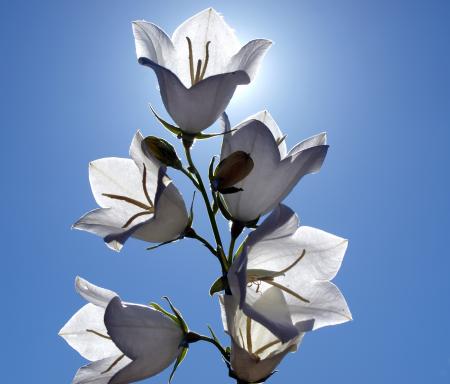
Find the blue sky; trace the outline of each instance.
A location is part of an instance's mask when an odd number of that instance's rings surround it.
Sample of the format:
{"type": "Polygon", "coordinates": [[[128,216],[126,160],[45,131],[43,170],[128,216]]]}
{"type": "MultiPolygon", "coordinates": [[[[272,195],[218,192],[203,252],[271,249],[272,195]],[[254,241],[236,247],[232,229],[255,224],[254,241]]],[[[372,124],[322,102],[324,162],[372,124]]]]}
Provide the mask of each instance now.
{"type": "MultiPolygon", "coordinates": [[[[69,230],[72,223],[84,212],[95,207],[88,183],[87,165],[90,160],[110,156],[126,156],[135,129],[171,139],[152,118],[147,105],[151,102],[166,117],[152,72],[136,63],[130,22],[138,18],[153,21],[170,33],[182,20],[209,6],[217,8],[236,31],[242,42],[261,36],[275,41],[254,84],[239,92],[227,110],[233,124],[266,107],[286,134],[289,146],[320,131],[327,131],[331,147],[321,174],[306,177],[285,202],[299,213],[302,222],[348,238],[351,243],[336,282],[346,296],[355,321],[308,334],[298,353],[288,356],[270,382],[341,383],[448,383],[450,379],[450,255],[447,245],[449,226],[450,52],[450,3],[446,1],[194,1],[18,1],[1,3],[1,38],[2,194],[2,276],[3,382],[68,383],[83,360],[56,333],[83,302],[73,291],[73,280],[77,274],[119,293],[126,300],[145,303],[167,295],[180,307],[192,329],[205,332],[208,323],[227,341],[221,330],[217,300],[206,293],[219,272],[215,259],[191,239],[148,253],[143,242],[131,241],[119,255],[107,249],[96,236],[69,230]]],[[[193,345],[174,382],[226,382],[226,371],[210,345],[193,345]]],[[[194,159],[206,169],[210,157],[219,151],[220,139],[196,144],[194,159]]],[[[181,176],[172,175],[188,200],[193,189],[181,176]]],[[[199,203],[196,226],[203,234],[208,228],[199,203]]],[[[165,383],[168,371],[147,382],[165,383]]]]}

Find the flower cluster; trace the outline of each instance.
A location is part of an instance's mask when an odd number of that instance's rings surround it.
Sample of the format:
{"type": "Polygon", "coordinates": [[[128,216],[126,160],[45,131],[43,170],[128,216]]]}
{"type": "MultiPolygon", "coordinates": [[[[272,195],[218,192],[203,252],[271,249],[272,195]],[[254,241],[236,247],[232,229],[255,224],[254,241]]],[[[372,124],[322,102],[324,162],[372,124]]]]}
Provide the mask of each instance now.
{"type": "Polygon", "coordinates": [[[288,150],[285,136],[267,110],[256,113],[232,128],[225,111],[238,85],[248,84],[253,80],[271,42],[264,39],[253,40],[242,46],[233,31],[216,11],[209,8],[190,18],[177,28],[171,38],[155,24],[139,20],[132,23],[138,62],[151,68],[157,77],[162,100],[174,123],[167,122],[153,111],[158,122],[180,140],[187,162],[185,166],[171,143],[155,136],[144,137],[139,130],[132,139],[128,158],[108,157],[89,163],[89,178],[93,195],[99,207],[83,215],[72,227],[101,236],[109,248],[119,252],[129,238],[157,244],[148,249],[186,238],[195,239],[202,243],[219,262],[221,273],[210,289],[210,294],[218,294],[224,329],[230,338],[230,346],[224,347],[211,329],[211,337],[190,331],[180,312],[167,298],[169,310],[154,302],[147,306],[125,302],[114,292],[94,285],[79,277],[75,281],[76,291],[89,302],[77,312],[60,331],[60,335],[90,363],[79,369],[72,384],[127,384],[153,376],[174,363],[170,380],[187,353],[190,344],[200,341],[211,343],[218,349],[231,377],[239,383],[260,383],[266,381],[287,353],[294,352],[307,332],[351,320],[351,315],[343,295],[331,281],[339,270],[347,247],[347,240],[315,228],[300,225],[298,215],[282,202],[304,175],[319,172],[328,150],[325,132],[308,138],[288,150]],[[210,242],[194,230],[194,204],[188,210],[182,196],[167,174],[171,169],[184,173],[203,197],[215,242],[210,242]],[[223,139],[219,163],[212,158],[206,184],[194,163],[191,152],[195,141],[219,136],[223,139]],[[230,223],[231,240],[226,253],[216,218],[220,212],[230,223]],[[202,132],[218,120],[223,132],[213,134],[202,132]],[[246,235],[238,248],[235,242],[246,235]]]}

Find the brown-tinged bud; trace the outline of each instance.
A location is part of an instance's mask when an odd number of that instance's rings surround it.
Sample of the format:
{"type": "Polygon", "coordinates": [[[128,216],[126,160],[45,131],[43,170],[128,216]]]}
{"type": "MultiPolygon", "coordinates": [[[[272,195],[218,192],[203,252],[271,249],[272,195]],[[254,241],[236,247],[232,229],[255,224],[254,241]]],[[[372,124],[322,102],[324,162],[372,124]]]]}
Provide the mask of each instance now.
{"type": "Polygon", "coordinates": [[[170,143],[163,139],[153,136],[147,136],[142,142],[142,150],[147,154],[151,155],[165,165],[177,169],[182,169],[182,164],[174,148],[170,143]]]}
{"type": "Polygon", "coordinates": [[[229,193],[235,193],[243,189],[236,188],[233,186],[248,176],[254,167],[254,163],[249,154],[243,151],[236,151],[231,154],[220,162],[217,167],[211,180],[212,188],[217,191],[224,194],[229,193]]]}

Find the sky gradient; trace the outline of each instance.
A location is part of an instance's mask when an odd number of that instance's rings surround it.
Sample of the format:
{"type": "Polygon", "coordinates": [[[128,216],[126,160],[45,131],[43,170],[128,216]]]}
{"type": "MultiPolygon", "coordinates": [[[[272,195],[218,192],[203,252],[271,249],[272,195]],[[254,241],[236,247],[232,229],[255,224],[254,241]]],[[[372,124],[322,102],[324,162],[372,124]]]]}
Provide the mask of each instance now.
{"type": "MultiPolygon", "coordinates": [[[[85,302],[72,289],[76,274],[119,293],[124,300],[146,304],[167,294],[183,313],[191,329],[205,333],[209,323],[226,343],[221,327],[217,298],[208,297],[208,288],[220,272],[215,259],[193,240],[185,240],[149,253],[141,241],[129,241],[120,254],[109,251],[98,237],[69,229],[72,223],[95,205],[88,182],[87,162],[102,157],[125,156],[136,129],[174,141],[156,122],[147,107],[150,102],[166,118],[152,71],[137,64],[130,21],[142,18],[160,25],[170,34],[185,19],[210,5],[223,14],[242,42],[261,37],[275,41],[255,82],[238,92],[227,110],[233,125],[260,110],[267,108],[287,136],[288,147],[316,133],[327,131],[330,149],[321,173],[305,177],[284,202],[300,215],[301,222],[349,239],[349,247],[336,282],[347,299],[355,321],[308,334],[298,352],[286,357],[272,383],[450,383],[450,254],[446,245],[450,226],[449,208],[450,72],[450,2],[446,1],[207,1],[18,1],[1,3],[1,56],[2,162],[2,277],[3,381],[19,383],[69,383],[78,368],[86,362],[56,334],[63,325],[85,302]]],[[[208,345],[195,344],[178,371],[174,383],[227,382],[227,373],[215,350],[208,345]]],[[[220,138],[195,144],[193,157],[204,171],[212,154],[219,154],[220,138]]],[[[193,190],[182,175],[171,174],[188,202],[193,190]]],[[[207,219],[198,198],[196,229],[206,235],[207,219]]],[[[146,382],[166,383],[169,370],[146,382]]]]}

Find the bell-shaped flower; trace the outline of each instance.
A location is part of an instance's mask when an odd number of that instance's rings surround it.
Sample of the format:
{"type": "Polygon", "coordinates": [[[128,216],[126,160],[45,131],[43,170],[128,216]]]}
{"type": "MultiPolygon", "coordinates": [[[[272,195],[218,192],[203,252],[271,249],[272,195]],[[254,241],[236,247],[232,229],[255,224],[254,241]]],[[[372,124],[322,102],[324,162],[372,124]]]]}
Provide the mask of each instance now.
{"type": "Polygon", "coordinates": [[[214,9],[209,8],[188,19],[177,28],[171,38],[156,25],[145,21],[134,21],[133,28],[138,62],[153,69],[157,77],[163,102],[169,114],[183,132],[194,134],[198,133],[212,125],[226,108],[238,85],[250,83],[254,79],[262,59],[271,44],[269,40],[261,39],[253,40],[242,46],[232,30],[214,9]]]}
{"type": "Polygon", "coordinates": [[[90,232],[103,237],[106,244],[112,249],[119,251],[130,236],[148,242],[160,243],[170,241],[178,238],[182,235],[188,224],[188,214],[182,196],[171,180],[165,173],[165,169],[160,162],[144,151],[142,144],[143,137],[138,130],[133,139],[130,149],[130,159],[113,157],[96,160],[89,164],[89,178],[92,191],[95,199],[100,208],[89,212],[79,219],[72,227],[90,232]]]}
{"type": "Polygon", "coordinates": [[[59,332],[72,348],[78,351],[81,355],[92,363],[79,369],[73,380],[72,384],[127,384],[150,377],[162,371],[177,359],[182,350],[180,346],[184,337],[184,332],[172,318],[152,308],[137,304],[123,303],[116,293],[96,286],[77,276],[75,285],[77,292],[89,302],[76,313],[59,332]]]}
{"type": "Polygon", "coordinates": [[[314,173],[319,171],[325,158],[328,148],[326,144],[326,134],[322,133],[305,140],[296,145],[288,152],[286,146],[285,137],[271,116],[267,111],[262,111],[250,117],[231,130],[227,115],[223,114],[222,121],[226,132],[231,132],[224,136],[221,153],[221,161],[235,151],[242,151],[249,154],[253,161],[254,166],[250,174],[244,179],[235,185],[236,189],[241,187],[242,191],[222,196],[228,212],[234,220],[244,223],[250,223],[272,210],[284,199],[303,176],[307,174],[314,173]]]}
{"type": "Polygon", "coordinates": [[[240,303],[240,307],[245,314],[263,325],[282,341],[286,342],[298,335],[297,324],[314,318],[314,329],[346,322],[351,320],[351,314],[343,296],[337,287],[331,282],[339,270],[347,247],[347,240],[312,227],[300,226],[297,215],[287,206],[279,205],[258,228],[251,233],[245,241],[242,252],[234,261],[228,273],[228,280],[232,294],[240,303]],[[261,296],[267,296],[266,302],[261,302],[261,296]]]}
{"type": "MultiPolygon", "coordinates": [[[[276,367],[289,352],[295,352],[304,335],[304,332],[311,330],[314,324],[313,320],[304,321],[297,324],[298,334],[291,339],[283,343],[272,333],[266,328],[243,313],[239,308],[239,304],[235,296],[227,295],[219,296],[221,308],[222,320],[224,328],[231,338],[232,343],[231,350],[231,367],[232,375],[244,382],[251,383],[264,382],[272,373],[276,367]]],[[[272,298],[268,298],[271,293],[267,292],[260,295],[259,299],[260,305],[271,305],[272,298]]],[[[285,311],[284,315],[289,316],[285,311]]]]}

